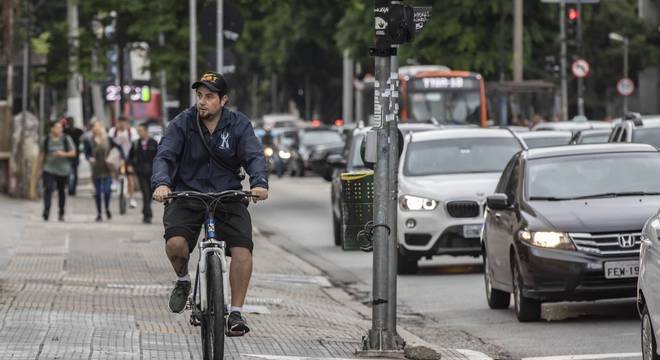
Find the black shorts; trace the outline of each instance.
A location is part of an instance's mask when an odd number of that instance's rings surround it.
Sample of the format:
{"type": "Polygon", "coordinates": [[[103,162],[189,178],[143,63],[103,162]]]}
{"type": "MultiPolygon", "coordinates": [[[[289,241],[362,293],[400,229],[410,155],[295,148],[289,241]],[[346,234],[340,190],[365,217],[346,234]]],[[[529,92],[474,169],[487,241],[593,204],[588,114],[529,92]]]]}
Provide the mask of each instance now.
{"type": "MultiPolygon", "coordinates": [[[[201,230],[205,220],[205,206],[201,201],[192,199],[177,199],[165,205],[163,220],[165,231],[164,235],[165,241],[175,236],[182,236],[187,240],[190,252],[194,250],[201,230]]],[[[215,227],[217,238],[226,242],[228,248],[237,247],[246,248],[253,252],[251,217],[244,202],[228,202],[216,206],[214,217],[216,222],[215,227]]]]}

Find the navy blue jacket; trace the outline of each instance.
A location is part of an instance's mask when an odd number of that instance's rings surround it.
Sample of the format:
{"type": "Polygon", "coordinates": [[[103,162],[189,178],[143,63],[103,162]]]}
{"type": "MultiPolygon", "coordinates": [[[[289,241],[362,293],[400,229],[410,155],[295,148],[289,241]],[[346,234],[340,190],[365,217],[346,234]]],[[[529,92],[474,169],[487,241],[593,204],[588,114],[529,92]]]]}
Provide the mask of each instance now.
{"type": "MultiPolygon", "coordinates": [[[[218,192],[228,190],[242,190],[241,180],[233,170],[222,168],[212,160],[199,136],[197,126],[197,109],[193,106],[179,114],[170,122],[160,143],[153,164],[153,172],[151,183],[153,189],[165,184],[174,191],[218,192]]],[[[242,166],[250,177],[250,188],[261,187],[268,188],[267,169],[262,146],[255,134],[247,115],[224,108],[219,123],[212,135],[202,123],[201,128],[211,149],[227,165],[237,169],[242,166]]]]}

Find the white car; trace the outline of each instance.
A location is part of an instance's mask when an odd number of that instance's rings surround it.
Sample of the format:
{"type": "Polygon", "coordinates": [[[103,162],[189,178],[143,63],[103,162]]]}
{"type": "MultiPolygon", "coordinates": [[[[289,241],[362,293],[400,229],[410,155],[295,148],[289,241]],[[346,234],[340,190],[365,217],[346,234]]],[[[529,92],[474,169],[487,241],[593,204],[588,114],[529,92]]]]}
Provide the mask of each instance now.
{"type": "Polygon", "coordinates": [[[417,272],[419,258],[430,258],[436,255],[466,255],[477,256],[481,255],[480,236],[483,220],[483,210],[487,196],[493,193],[502,171],[512,156],[523,148],[523,144],[509,129],[452,128],[409,134],[406,138],[400,164],[399,173],[398,239],[399,243],[398,274],[411,274],[417,272]]]}

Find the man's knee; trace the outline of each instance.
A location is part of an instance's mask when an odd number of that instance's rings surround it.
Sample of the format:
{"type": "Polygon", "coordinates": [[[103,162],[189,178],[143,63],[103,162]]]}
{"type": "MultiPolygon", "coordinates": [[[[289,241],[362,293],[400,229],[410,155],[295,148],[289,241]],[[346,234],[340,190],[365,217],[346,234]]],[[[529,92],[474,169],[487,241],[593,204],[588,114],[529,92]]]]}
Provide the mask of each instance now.
{"type": "Polygon", "coordinates": [[[189,255],[189,248],[187,240],[182,236],[174,236],[166,240],[166,251],[168,254],[189,255]]]}
{"type": "Polygon", "coordinates": [[[232,261],[243,262],[248,262],[252,260],[252,254],[248,248],[236,247],[232,247],[231,250],[231,255],[232,261]]]}

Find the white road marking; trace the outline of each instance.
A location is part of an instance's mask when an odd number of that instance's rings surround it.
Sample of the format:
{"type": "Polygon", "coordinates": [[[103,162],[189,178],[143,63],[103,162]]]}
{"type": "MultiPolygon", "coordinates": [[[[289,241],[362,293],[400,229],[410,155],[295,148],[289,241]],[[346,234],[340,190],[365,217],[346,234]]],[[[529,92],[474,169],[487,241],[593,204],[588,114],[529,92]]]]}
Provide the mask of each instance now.
{"type": "Polygon", "coordinates": [[[468,359],[473,360],[493,360],[492,358],[480,352],[471,350],[463,349],[456,349],[455,351],[460,353],[467,357],[468,359]]]}
{"type": "Polygon", "coordinates": [[[594,354],[572,355],[555,356],[537,357],[532,357],[524,358],[521,360],[588,360],[609,359],[632,358],[640,357],[643,355],[640,353],[610,353],[606,354],[594,354]]]}

